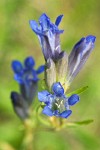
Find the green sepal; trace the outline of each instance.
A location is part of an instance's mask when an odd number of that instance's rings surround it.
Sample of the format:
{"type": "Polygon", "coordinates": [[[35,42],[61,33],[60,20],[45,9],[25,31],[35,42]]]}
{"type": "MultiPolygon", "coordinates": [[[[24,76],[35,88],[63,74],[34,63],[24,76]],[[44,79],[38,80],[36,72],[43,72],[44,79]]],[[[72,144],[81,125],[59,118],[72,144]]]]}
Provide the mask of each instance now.
{"type": "Polygon", "coordinates": [[[49,57],[46,63],[45,77],[45,81],[49,91],[52,91],[52,86],[56,81],[56,69],[55,62],[50,58],[49,57]]]}
{"type": "Polygon", "coordinates": [[[88,86],[84,86],[84,87],[78,89],[74,91],[67,94],[68,98],[69,97],[74,94],[78,94],[78,95],[82,93],[88,89],[88,86]]]}
{"type": "Polygon", "coordinates": [[[85,120],[83,121],[73,122],[77,125],[87,125],[93,122],[95,120],[91,119],[89,120],[85,120]]]}

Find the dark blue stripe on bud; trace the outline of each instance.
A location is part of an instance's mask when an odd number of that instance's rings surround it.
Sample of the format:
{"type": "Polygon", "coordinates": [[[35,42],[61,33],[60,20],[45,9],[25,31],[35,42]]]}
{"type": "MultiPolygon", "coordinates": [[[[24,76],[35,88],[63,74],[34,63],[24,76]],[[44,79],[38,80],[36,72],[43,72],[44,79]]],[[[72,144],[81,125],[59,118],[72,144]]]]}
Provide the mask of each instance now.
{"type": "Polygon", "coordinates": [[[90,35],[86,37],[86,43],[93,42],[94,43],[96,39],[96,37],[94,36],[90,35]]]}

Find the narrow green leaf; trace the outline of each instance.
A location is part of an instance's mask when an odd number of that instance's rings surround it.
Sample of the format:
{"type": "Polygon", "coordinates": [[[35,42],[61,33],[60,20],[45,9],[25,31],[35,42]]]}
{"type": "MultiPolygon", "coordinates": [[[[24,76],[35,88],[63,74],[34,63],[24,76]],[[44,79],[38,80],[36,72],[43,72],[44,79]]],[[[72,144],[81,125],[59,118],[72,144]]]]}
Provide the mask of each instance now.
{"type": "Polygon", "coordinates": [[[70,94],[67,94],[68,97],[74,94],[80,94],[89,88],[87,87],[89,86],[85,86],[81,88],[69,93],[70,94]]]}
{"type": "Polygon", "coordinates": [[[87,120],[76,122],[68,122],[63,124],[62,127],[63,129],[67,127],[77,127],[83,125],[87,125],[93,122],[92,118],[91,120],[87,120]]]}
{"type": "Polygon", "coordinates": [[[86,120],[77,122],[67,122],[66,125],[62,126],[65,127],[74,127],[82,125],[87,125],[93,122],[93,120],[91,118],[90,120],[86,120]]]}
{"type": "Polygon", "coordinates": [[[90,120],[86,120],[77,122],[75,122],[75,124],[80,125],[87,125],[93,122],[93,120],[91,118],[90,120]]]}

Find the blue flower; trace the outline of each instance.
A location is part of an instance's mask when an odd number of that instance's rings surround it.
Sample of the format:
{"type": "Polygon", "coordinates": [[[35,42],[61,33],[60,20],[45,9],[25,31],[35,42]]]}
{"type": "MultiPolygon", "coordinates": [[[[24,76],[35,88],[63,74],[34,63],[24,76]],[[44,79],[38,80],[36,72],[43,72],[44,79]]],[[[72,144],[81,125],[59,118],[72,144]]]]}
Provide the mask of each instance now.
{"type": "Polygon", "coordinates": [[[92,35],[89,35],[85,37],[81,38],[81,39],[78,43],[77,42],[69,55],[67,55],[67,53],[61,50],[60,41],[60,34],[63,33],[63,30],[59,30],[59,28],[58,27],[62,19],[63,15],[58,16],[54,25],[50,20],[50,19],[46,14],[42,14],[39,19],[39,23],[38,23],[34,20],[30,20],[30,25],[32,29],[37,35],[39,39],[42,49],[44,57],[46,61],[46,71],[45,69],[46,75],[46,83],[50,90],[52,85],[52,84],[56,82],[60,82],[63,86],[66,82],[65,88],[65,92],[67,90],[73,80],[79,72],[83,67],[88,58],[94,47],[94,42],[95,44],[96,37],[92,35]]]}
{"type": "Polygon", "coordinates": [[[38,93],[38,98],[40,102],[44,102],[45,104],[43,111],[42,111],[45,115],[50,116],[55,116],[63,118],[67,118],[71,115],[72,111],[70,110],[70,106],[74,105],[75,104],[79,101],[79,96],[75,94],[71,95],[73,96],[67,97],[65,96],[63,87],[61,86],[60,82],[56,82],[58,83],[54,83],[52,87],[52,90],[53,94],[52,94],[47,91],[46,90],[38,93]]]}
{"type": "Polygon", "coordinates": [[[53,58],[51,59],[56,60],[58,57],[61,51],[60,44],[60,39],[59,35],[64,32],[62,31],[64,30],[60,30],[59,31],[58,26],[60,23],[62,19],[63,15],[58,16],[55,22],[55,24],[53,24],[50,20],[50,19],[46,14],[42,14],[39,19],[39,26],[38,23],[34,20],[30,20],[30,25],[32,29],[37,35],[39,39],[41,45],[45,60],[49,59],[47,58],[53,58]]]}
{"type": "MultiPolygon", "coordinates": [[[[12,68],[15,74],[14,76],[15,80],[19,83],[21,95],[24,100],[24,103],[27,103],[29,107],[31,105],[33,100],[36,95],[38,87],[38,79],[39,81],[38,75],[44,71],[45,67],[44,65],[40,66],[37,70],[34,69],[35,63],[34,59],[32,57],[28,57],[24,60],[24,64],[21,64],[20,61],[14,60],[12,63],[12,68]]],[[[19,102],[19,99],[18,100],[19,102]]]]}
{"type": "Polygon", "coordinates": [[[22,84],[27,83],[27,84],[32,81],[35,82],[37,82],[39,80],[38,75],[39,74],[43,72],[45,67],[43,66],[45,65],[40,66],[37,70],[34,69],[35,63],[34,59],[31,57],[27,57],[24,62],[24,65],[21,64],[20,61],[14,60],[12,63],[12,68],[15,74],[14,77],[16,81],[20,84],[22,84]]]}
{"type": "Polygon", "coordinates": [[[70,54],[68,58],[68,71],[67,80],[69,84],[72,82],[72,81],[82,68],[87,60],[94,47],[94,42],[95,44],[96,37],[92,35],[88,35],[88,36],[83,38],[77,43],[76,44],[70,54]]]}

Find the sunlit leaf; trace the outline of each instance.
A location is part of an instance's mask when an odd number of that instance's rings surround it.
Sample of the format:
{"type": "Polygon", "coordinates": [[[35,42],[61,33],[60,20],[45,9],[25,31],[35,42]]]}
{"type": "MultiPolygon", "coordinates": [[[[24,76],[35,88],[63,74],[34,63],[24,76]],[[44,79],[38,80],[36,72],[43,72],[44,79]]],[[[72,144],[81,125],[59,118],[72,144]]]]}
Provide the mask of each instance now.
{"type": "Polygon", "coordinates": [[[84,86],[84,87],[78,89],[74,91],[69,93],[70,94],[67,94],[68,97],[74,94],[81,94],[82,93],[88,89],[88,86],[84,86]]]}

